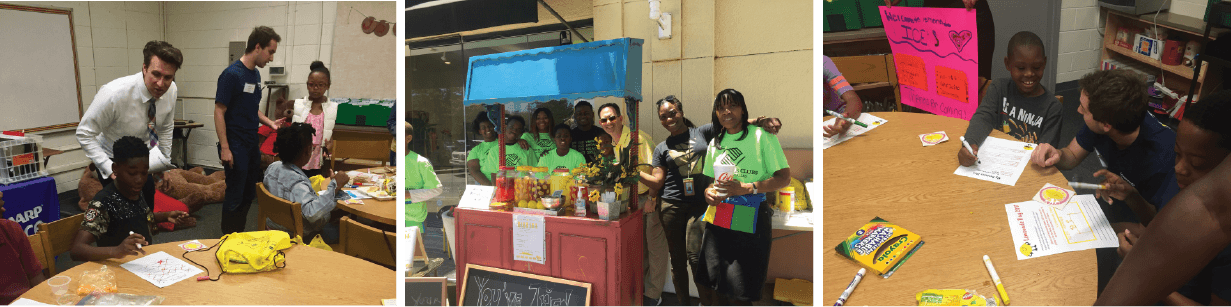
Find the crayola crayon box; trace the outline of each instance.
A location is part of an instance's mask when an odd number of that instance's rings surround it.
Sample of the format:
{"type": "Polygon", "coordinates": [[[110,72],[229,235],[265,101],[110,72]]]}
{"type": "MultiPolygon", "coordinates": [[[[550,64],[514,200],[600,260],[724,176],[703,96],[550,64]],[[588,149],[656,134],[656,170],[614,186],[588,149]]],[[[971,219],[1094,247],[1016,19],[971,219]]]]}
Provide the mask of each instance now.
{"type": "Polygon", "coordinates": [[[859,263],[885,278],[889,277],[925,243],[920,236],[901,227],[877,217],[860,228],[835,248],[838,253],[859,263]]]}

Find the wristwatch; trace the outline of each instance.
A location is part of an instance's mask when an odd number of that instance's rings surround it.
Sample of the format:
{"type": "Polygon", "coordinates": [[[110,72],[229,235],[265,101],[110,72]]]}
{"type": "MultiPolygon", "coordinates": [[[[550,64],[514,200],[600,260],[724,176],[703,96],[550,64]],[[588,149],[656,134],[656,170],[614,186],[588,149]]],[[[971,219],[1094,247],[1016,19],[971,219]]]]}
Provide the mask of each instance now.
{"type": "Polygon", "coordinates": [[[752,190],[751,194],[757,194],[758,192],[758,190],[755,182],[753,183],[752,184],[752,190]]]}

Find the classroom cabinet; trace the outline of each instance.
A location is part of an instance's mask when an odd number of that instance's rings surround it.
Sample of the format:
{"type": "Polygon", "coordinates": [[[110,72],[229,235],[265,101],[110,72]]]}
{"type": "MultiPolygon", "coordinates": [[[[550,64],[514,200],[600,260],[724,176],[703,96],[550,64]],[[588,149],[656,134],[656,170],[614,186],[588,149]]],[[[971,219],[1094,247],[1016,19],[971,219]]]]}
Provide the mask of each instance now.
{"type": "Polygon", "coordinates": [[[591,306],[641,305],[643,288],[642,269],[644,230],[644,217],[640,210],[631,210],[618,220],[608,221],[592,218],[545,216],[545,255],[547,259],[544,264],[513,260],[513,212],[460,209],[456,213],[457,244],[456,263],[458,284],[465,282],[465,266],[470,263],[534,274],[591,283],[591,306]]]}

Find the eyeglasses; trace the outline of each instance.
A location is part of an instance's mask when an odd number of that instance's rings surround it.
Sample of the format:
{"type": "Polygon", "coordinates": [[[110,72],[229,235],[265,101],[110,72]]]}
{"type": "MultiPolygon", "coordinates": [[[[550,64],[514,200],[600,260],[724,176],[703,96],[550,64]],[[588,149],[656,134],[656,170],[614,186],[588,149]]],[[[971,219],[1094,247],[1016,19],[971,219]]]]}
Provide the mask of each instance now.
{"type": "Polygon", "coordinates": [[[616,116],[611,116],[609,117],[608,117],[600,119],[600,123],[606,123],[615,121],[615,120],[620,117],[616,116]]]}
{"type": "Polygon", "coordinates": [[[319,88],[329,86],[329,84],[325,83],[306,83],[307,87],[312,88],[319,88]]]}

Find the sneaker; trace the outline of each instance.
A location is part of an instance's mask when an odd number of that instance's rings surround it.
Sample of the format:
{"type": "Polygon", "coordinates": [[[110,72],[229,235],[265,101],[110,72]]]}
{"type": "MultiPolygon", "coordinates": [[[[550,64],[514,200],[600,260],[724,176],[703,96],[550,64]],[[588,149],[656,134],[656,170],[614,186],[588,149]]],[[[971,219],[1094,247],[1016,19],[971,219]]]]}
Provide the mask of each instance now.
{"type": "Polygon", "coordinates": [[[648,297],[649,296],[643,296],[643,306],[659,306],[661,303],[661,298],[657,299],[653,299],[648,297]]]}

